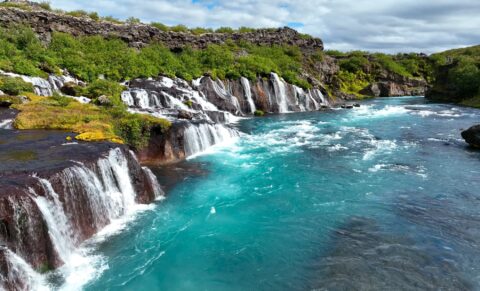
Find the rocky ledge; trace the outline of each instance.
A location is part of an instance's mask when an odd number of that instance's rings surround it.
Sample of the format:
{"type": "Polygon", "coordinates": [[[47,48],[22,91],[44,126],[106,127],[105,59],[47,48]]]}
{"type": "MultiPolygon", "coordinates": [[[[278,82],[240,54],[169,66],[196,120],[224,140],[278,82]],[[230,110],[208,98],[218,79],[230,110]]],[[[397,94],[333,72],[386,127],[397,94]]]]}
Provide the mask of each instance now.
{"type": "Polygon", "coordinates": [[[462,137],[469,145],[476,148],[480,148],[480,123],[479,125],[475,125],[466,130],[461,133],[462,137]]]}
{"type": "Polygon", "coordinates": [[[294,45],[299,47],[305,52],[316,50],[318,49],[323,50],[323,43],[321,39],[317,38],[305,37],[297,31],[287,27],[276,29],[260,29],[252,32],[240,33],[207,33],[199,35],[195,35],[190,33],[164,31],[149,25],[118,24],[105,21],[97,21],[86,18],[69,16],[40,9],[25,10],[14,8],[0,8],[0,25],[15,25],[23,23],[31,27],[44,41],[48,42],[53,32],[61,32],[71,34],[75,36],[92,35],[100,35],[104,37],[117,37],[135,47],[140,47],[153,42],[160,42],[171,49],[178,49],[188,45],[197,48],[204,48],[211,44],[220,44],[224,43],[228,40],[239,41],[247,41],[259,45],[294,45]]]}

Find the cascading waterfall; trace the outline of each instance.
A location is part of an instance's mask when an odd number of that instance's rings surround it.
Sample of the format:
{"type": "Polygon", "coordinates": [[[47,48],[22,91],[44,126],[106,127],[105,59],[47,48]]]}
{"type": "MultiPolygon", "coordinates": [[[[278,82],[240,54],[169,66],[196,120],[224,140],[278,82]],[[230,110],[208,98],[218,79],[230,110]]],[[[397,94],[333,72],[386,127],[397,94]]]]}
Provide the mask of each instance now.
{"type": "Polygon", "coordinates": [[[28,290],[45,291],[49,290],[43,277],[34,270],[33,270],[31,266],[20,257],[13,252],[8,249],[4,247],[0,247],[0,251],[5,258],[8,270],[9,272],[5,275],[8,277],[4,277],[0,272],[0,290],[9,290],[8,286],[4,285],[8,282],[15,284],[15,286],[11,286],[16,290],[28,290]]]}
{"type": "MultiPolygon", "coordinates": [[[[48,235],[60,260],[66,264],[60,270],[66,277],[69,282],[82,262],[91,262],[86,258],[79,258],[85,255],[78,247],[85,238],[81,226],[83,221],[87,222],[87,228],[91,228],[95,232],[99,231],[116,219],[127,217],[140,209],[136,201],[136,192],[129,167],[129,161],[121,148],[110,149],[105,157],[100,159],[93,165],[87,166],[81,163],[65,169],[47,180],[33,175],[37,180],[41,189],[28,188],[29,196],[37,207],[48,229],[48,235]],[[51,181],[56,181],[55,185],[62,189],[61,196],[55,190],[51,181]]],[[[9,278],[2,278],[2,282],[26,285],[20,290],[42,290],[43,282],[42,276],[18,256],[6,248],[0,247],[0,256],[4,256],[8,265],[8,269],[4,276],[9,278]]],[[[144,175],[146,182],[145,187],[151,185],[155,199],[163,198],[164,194],[154,174],[147,167],[142,167],[140,172],[144,175]]],[[[22,218],[23,213],[15,213],[14,220],[31,227],[31,223],[22,218]]],[[[19,225],[17,229],[26,228],[19,225]]],[[[35,229],[27,230],[33,233],[35,229]]],[[[136,160],[133,152],[132,157],[136,160]]],[[[5,289],[12,289],[7,286],[5,289]]]]}
{"type": "Polygon", "coordinates": [[[274,84],[275,95],[277,106],[278,104],[278,109],[279,113],[284,113],[288,112],[288,106],[286,92],[286,87],[284,83],[279,77],[276,73],[272,73],[274,84]]]}
{"type": "Polygon", "coordinates": [[[252,98],[252,94],[250,86],[250,83],[248,79],[244,77],[241,77],[241,83],[244,90],[245,96],[249,105],[250,111],[252,113],[254,113],[256,111],[256,107],[254,102],[252,98]]]}
{"type": "Polygon", "coordinates": [[[238,137],[239,133],[235,130],[227,127],[220,124],[213,124],[203,123],[201,124],[189,124],[184,133],[184,145],[185,153],[187,157],[191,156],[206,150],[210,146],[233,139],[233,138],[238,137]]]}
{"type": "MultiPolygon", "coordinates": [[[[133,188],[128,168],[128,162],[120,149],[111,149],[107,158],[101,159],[97,162],[100,176],[88,168],[82,165],[72,167],[64,170],[65,179],[64,180],[68,189],[84,189],[86,197],[91,209],[96,229],[100,229],[113,220],[131,211],[135,204],[135,200],[136,194],[133,188]]],[[[71,197],[68,199],[75,199],[75,193],[69,190],[71,197]]]]}
{"type": "Polygon", "coordinates": [[[45,193],[45,197],[37,195],[33,189],[29,189],[37,206],[41,212],[44,219],[47,224],[50,238],[60,258],[64,263],[70,256],[75,248],[76,241],[69,219],[68,219],[63,206],[58,195],[54,190],[50,182],[45,179],[38,178],[39,181],[43,188],[45,193]]]}
{"type": "Polygon", "coordinates": [[[12,128],[13,120],[14,119],[4,119],[6,120],[1,120],[0,123],[0,129],[10,129],[12,128]]]}
{"type": "Polygon", "coordinates": [[[142,168],[145,173],[149,178],[153,188],[154,194],[155,199],[157,200],[162,199],[165,195],[165,194],[161,188],[161,187],[158,181],[152,171],[147,167],[142,167],[142,168]]]}
{"type": "Polygon", "coordinates": [[[238,100],[235,96],[234,96],[228,93],[222,81],[221,80],[217,80],[212,82],[213,84],[213,88],[217,95],[226,100],[229,100],[231,104],[235,107],[236,113],[234,114],[241,115],[242,113],[241,107],[238,100]]]}

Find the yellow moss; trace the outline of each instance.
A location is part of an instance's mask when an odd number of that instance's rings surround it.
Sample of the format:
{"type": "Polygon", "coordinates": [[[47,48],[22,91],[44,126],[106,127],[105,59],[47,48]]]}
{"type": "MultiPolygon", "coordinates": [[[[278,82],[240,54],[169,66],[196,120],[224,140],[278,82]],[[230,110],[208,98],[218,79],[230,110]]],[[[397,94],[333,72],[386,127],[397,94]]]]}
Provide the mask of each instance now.
{"type": "Polygon", "coordinates": [[[123,144],[123,140],[122,140],[118,137],[114,135],[110,135],[100,131],[94,131],[90,132],[85,132],[80,134],[75,137],[75,139],[83,141],[95,142],[98,141],[109,141],[123,144]]]}
{"type": "Polygon", "coordinates": [[[29,92],[25,92],[20,95],[22,95],[26,96],[30,101],[35,102],[41,101],[46,99],[46,97],[39,96],[33,93],[29,92]]]}

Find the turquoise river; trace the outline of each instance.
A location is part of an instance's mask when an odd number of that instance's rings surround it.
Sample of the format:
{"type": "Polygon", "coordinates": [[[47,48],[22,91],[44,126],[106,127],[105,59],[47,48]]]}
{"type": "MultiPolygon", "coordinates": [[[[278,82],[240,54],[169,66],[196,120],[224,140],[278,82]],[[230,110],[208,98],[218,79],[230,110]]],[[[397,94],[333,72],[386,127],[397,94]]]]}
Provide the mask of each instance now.
{"type": "MultiPolygon", "coordinates": [[[[180,164],[153,170],[167,190],[167,197],[137,214],[115,230],[86,244],[85,249],[93,260],[90,267],[94,277],[80,286],[86,290],[397,290],[480,290],[480,152],[469,149],[460,136],[460,131],[479,121],[480,111],[446,104],[428,104],[419,96],[364,101],[359,108],[307,113],[274,115],[263,118],[243,119],[236,125],[242,133],[241,137],[180,164]]],[[[82,276],[79,268],[79,283],[82,276]]]]}

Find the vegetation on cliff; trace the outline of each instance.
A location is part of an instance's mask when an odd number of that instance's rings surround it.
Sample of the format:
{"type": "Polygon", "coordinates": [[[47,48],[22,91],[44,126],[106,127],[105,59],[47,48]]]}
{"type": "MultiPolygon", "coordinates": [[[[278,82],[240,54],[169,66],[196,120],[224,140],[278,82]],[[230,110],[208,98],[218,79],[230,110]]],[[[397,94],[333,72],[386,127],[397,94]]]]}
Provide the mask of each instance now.
{"type": "Polygon", "coordinates": [[[380,80],[387,79],[403,78],[408,79],[430,80],[432,76],[433,70],[431,63],[427,56],[415,53],[405,54],[389,55],[381,53],[371,53],[360,51],[354,51],[345,53],[337,51],[325,51],[326,54],[337,59],[340,69],[336,77],[336,81],[339,85],[341,91],[359,97],[365,95],[362,91],[370,84],[380,80]]]}
{"type": "Polygon", "coordinates": [[[71,98],[56,94],[52,97],[43,97],[37,96],[32,93],[24,93],[30,101],[23,104],[17,104],[12,107],[20,111],[15,121],[15,127],[19,129],[53,129],[70,131],[79,134],[75,137],[77,140],[90,141],[109,141],[119,143],[126,143],[139,149],[147,144],[151,127],[159,127],[165,132],[170,126],[170,122],[164,119],[161,119],[146,115],[129,113],[123,108],[118,106],[106,107],[97,106],[93,104],[82,104],[71,98]]]}
{"type": "Polygon", "coordinates": [[[76,38],[70,35],[61,33],[54,33],[51,42],[47,45],[42,44],[31,29],[26,27],[17,27],[6,29],[0,29],[0,69],[33,76],[46,76],[50,73],[56,73],[63,67],[81,79],[90,82],[97,80],[100,76],[113,81],[120,81],[138,77],[152,77],[161,74],[173,77],[178,77],[188,80],[199,77],[206,73],[215,78],[223,79],[228,78],[235,79],[243,76],[253,79],[257,76],[267,75],[271,72],[276,72],[288,82],[304,87],[309,87],[308,82],[301,77],[302,63],[305,57],[298,47],[285,45],[281,46],[259,46],[244,42],[235,43],[231,41],[221,45],[211,45],[203,50],[193,49],[188,47],[178,52],[173,52],[161,44],[152,44],[140,49],[131,48],[124,42],[118,39],[106,39],[100,36],[88,36],[76,38]]]}
{"type": "Polygon", "coordinates": [[[434,61],[434,65],[436,69],[436,79],[431,90],[428,92],[427,97],[433,100],[455,102],[468,106],[476,107],[480,107],[480,46],[473,46],[473,47],[451,50],[432,55],[431,59],[434,61]]]}

